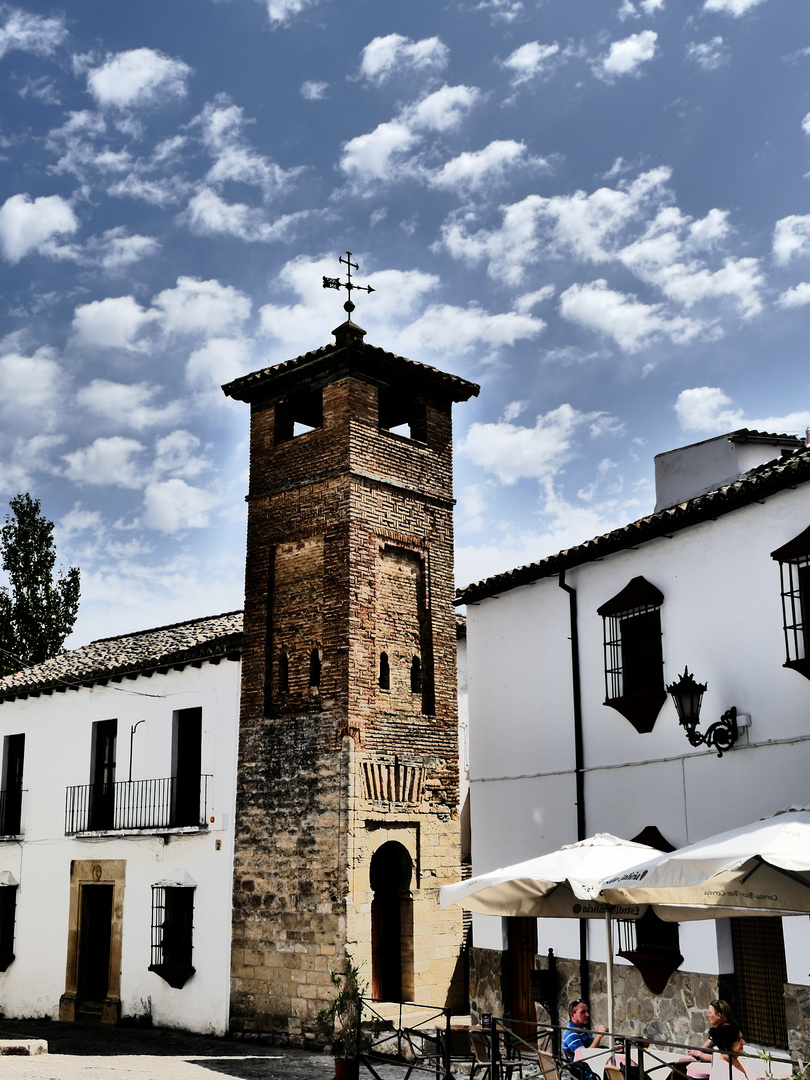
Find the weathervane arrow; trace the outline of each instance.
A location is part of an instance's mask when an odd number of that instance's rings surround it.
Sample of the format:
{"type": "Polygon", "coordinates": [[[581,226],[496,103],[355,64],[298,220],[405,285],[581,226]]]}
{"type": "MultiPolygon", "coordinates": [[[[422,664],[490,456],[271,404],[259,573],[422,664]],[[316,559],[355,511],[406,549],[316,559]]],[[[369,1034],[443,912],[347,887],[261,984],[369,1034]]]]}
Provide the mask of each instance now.
{"type": "Polygon", "coordinates": [[[376,290],[372,287],[358,285],[352,282],[352,270],[359,270],[359,265],[352,262],[352,252],[346,251],[346,258],[340,257],[339,262],[347,266],[347,282],[341,282],[339,278],[334,278],[323,276],[323,288],[339,289],[344,288],[348,291],[348,298],[343,307],[350,317],[356,306],[351,299],[352,290],[364,291],[370,294],[376,290]]]}

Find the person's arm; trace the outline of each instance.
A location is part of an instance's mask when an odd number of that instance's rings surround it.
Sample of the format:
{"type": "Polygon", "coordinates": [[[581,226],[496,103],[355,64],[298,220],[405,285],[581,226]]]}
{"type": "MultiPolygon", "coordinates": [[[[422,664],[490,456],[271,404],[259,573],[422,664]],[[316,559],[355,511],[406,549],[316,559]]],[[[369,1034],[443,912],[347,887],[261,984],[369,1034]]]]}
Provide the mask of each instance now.
{"type": "Polygon", "coordinates": [[[597,1032],[594,1036],[591,1045],[594,1049],[595,1048],[601,1045],[602,1038],[604,1034],[608,1031],[607,1027],[603,1025],[598,1025],[597,1032]]]}

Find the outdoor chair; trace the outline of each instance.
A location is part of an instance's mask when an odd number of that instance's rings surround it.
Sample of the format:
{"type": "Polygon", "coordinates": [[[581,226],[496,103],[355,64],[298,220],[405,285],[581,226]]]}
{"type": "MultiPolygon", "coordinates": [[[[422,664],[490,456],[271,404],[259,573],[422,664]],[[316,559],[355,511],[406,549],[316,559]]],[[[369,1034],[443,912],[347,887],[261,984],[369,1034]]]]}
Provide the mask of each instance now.
{"type": "Polygon", "coordinates": [[[538,1049],[537,1052],[541,1080],[559,1080],[559,1073],[557,1064],[553,1056],[547,1050],[538,1049]]]}
{"type": "Polygon", "coordinates": [[[623,1071],[618,1065],[606,1064],[604,1067],[604,1080],[625,1080],[623,1071]]]}

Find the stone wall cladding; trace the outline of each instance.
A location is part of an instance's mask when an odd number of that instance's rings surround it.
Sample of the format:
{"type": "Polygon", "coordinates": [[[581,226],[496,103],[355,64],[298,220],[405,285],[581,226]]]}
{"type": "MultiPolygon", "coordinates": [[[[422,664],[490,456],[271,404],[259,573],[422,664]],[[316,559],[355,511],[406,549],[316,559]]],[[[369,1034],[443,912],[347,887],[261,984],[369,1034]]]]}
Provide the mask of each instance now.
{"type": "Polygon", "coordinates": [[[460,1006],[462,925],[461,911],[441,911],[436,889],[460,877],[455,617],[452,602],[452,436],[449,404],[427,405],[427,442],[417,443],[378,428],[376,386],[346,374],[322,385],[323,427],[276,445],[271,399],[251,404],[251,475],[249,500],[240,750],[236,821],[231,1026],[236,1031],[260,1033],[295,1043],[314,1041],[316,1012],[332,995],[329,976],[347,949],[371,981],[370,866],[371,855],[388,839],[397,839],[412,854],[416,875],[411,894],[416,955],[403,985],[421,1003],[460,1006]],[[415,631],[433,675],[429,711],[422,696],[397,691],[395,708],[379,702],[379,634],[384,633],[394,656],[411,651],[415,631]],[[420,773],[419,799],[408,802],[371,801],[361,781],[361,758],[370,752],[404,756],[420,773]],[[379,572],[383,552],[396,550],[415,579],[379,572]],[[322,655],[320,685],[314,694],[309,687],[309,654],[317,645],[322,655]],[[278,655],[282,648],[289,654],[289,690],[278,693],[278,655]],[[416,610],[401,610],[422,596],[416,610]],[[393,607],[402,617],[386,618],[393,607]]]}

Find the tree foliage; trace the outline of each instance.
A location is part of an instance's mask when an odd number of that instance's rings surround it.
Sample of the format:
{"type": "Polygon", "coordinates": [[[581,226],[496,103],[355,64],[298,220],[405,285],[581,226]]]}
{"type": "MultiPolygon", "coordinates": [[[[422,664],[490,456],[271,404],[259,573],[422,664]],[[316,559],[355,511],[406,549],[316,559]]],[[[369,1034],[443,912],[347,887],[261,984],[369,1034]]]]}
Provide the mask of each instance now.
{"type": "Polygon", "coordinates": [[[80,570],[74,567],[55,576],[56,551],[53,540],[54,525],[41,514],[40,501],[25,493],[10,499],[11,514],[6,515],[4,526],[0,530],[0,551],[3,569],[8,573],[9,587],[0,587],[0,676],[18,671],[21,666],[39,663],[63,651],[64,640],[72,630],[78,611],[80,592],[80,570]]]}

